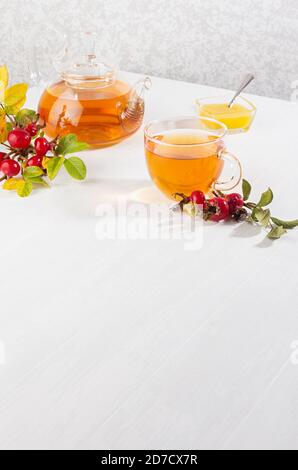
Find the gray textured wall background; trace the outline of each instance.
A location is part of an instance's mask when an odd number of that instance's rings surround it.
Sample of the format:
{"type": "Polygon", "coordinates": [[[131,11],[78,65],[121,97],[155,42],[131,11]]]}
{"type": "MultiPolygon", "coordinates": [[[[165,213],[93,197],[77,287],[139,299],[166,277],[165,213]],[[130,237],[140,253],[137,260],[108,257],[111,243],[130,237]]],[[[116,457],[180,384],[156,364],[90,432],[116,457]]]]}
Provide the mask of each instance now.
{"type": "Polygon", "coordinates": [[[48,52],[52,42],[57,45],[56,34],[78,29],[95,30],[100,32],[103,56],[123,69],[233,89],[242,75],[249,71],[256,73],[258,79],[251,88],[252,92],[289,99],[291,94],[291,83],[298,78],[298,0],[6,0],[0,0],[1,11],[0,45],[0,61],[8,64],[14,80],[29,78],[29,66],[35,46],[38,52],[40,64],[44,73],[50,74],[51,68],[48,52]]]}

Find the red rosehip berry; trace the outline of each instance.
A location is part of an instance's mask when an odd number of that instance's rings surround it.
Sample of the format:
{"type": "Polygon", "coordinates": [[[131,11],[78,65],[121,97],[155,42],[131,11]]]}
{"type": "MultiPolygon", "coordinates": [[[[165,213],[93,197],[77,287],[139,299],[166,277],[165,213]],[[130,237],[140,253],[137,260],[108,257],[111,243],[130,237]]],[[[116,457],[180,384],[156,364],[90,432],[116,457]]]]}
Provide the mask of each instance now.
{"type": "Polygon", "coordinates": [[[36,123],[29,123],[25,128],[25,129],[31,136],[32,137],[36,136],[38,131],[38,127],[36,123]]]}
{"type": "Polygon", "coordinates": [[[235,211],[231,218],[237,222],[242,222],[246,220],[248,216],[248,211],[244,208],[243,208],[235,211]]]}
{"type": "Polygon", "coordinates": [[[209,200],[206,199],[203,205],[203,212],[207,214],[209,206],[209,200]]]}
{"type": "Polygon", "coordinates": [[[34,155],[34,156],[28,159],[26,165],[27,166],[35,166],[42,167],[43,156],[42,158],[42,156],[34,155]]]}
{"type": "Polygon", "coordinates": [[[50,145],[48,141],[43,137],[40,137],[35,140],[34,144],[37,156],[45,156],[46,154],[50,149],[50,145]]]}
{"type": "Polygon", "coordinates": [[[29,145],[31,141],[31,137],[29,133],[24,129],[17,128],[9,132],[8,137],[8,141],[11,147],[15,149],[26,149],[29,145]]]}
{"type": "Polygon", "coordinates": [[[2,152],[0,152],[0,166],[2,162],[5,158],[8,158],[6,153],[2,152]]]}
{"type": "Polygon", "coordinates": [[[205,209],[206,211],[206,206],[209,213],[208,220],[210,220],[214,222],[219,222],[223,220],[226,220],[229,216],[229,206],[226,200],[220,197],[216,197],[208,201],[209,202],[205,205],[205,209]]]}
{"type": "Polygon", "coordinates": [[[206,197],[205,199],[205,194],[201,191],[197,191],[199,190],[192,192],[192,195],[191,193],[190,198],[191,202],[192,202],[199,205],[203,205],[205,203],[206,197]]]}
{"type": "Polygon", "coordinates": [[[18,162],[14,160],[10,159],[5,159],[7,160],[2,161],[1,166],[1,170],[6,176],[10,178],[15,176],[18,175],[21,169],[21,168],[18,162]]]}
{"type": "Polygon", "coordinates": [[[227,195],[226,194],[225,199],[229,206],[229,211],[230,215],[232,215],[237,211],[243,208],[244,204],[244,202],[243,198],[240,194],[236,193],[232,193],[232,194],[227,195]]]}

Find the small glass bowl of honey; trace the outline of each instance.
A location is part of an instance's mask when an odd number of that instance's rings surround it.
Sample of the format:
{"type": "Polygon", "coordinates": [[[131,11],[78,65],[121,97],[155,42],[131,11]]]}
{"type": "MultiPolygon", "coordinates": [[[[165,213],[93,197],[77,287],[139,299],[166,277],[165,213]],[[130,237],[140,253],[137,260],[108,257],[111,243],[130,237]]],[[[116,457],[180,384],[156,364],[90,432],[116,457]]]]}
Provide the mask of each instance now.
{"type": "Polygon", "coordinates": [[[217,97],[197,99],[196,102],[197,110],[200,116],[214,119],[226,125],[229,134],[234,134],[247,132],[250,128],[255,117],[256,112],[256,108],[250,101],[240,95],[230,108],[229,103],[230,99],[227,97],[217,97]]]}

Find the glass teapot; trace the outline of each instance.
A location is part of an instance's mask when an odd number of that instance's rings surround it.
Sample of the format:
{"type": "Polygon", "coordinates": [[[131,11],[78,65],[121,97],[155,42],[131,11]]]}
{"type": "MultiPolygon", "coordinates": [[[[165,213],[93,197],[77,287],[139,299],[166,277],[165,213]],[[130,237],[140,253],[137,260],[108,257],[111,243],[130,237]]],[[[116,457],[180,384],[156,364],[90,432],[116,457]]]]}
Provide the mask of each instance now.
{"type": "Polygon", "coordinates": [[[97,50],[98,38],[96,33],[92,32],[77,33],[75,37],[71,37],[61,54],[54,58],[54,67],[62,79],[48,87],[41,96],[39,104],[39,115],[46,125],[45,133],[52,138],[70,133],[75,133],[81,141],[88,143],[93,148],[109,146],[117,143],[136,132],[141,126],[144,115],[144,93],[152,85],[149,77],[138,82],[133,89],[126,82],[117,78],[115,71],[108,65],[99,61],[97,50]]]}

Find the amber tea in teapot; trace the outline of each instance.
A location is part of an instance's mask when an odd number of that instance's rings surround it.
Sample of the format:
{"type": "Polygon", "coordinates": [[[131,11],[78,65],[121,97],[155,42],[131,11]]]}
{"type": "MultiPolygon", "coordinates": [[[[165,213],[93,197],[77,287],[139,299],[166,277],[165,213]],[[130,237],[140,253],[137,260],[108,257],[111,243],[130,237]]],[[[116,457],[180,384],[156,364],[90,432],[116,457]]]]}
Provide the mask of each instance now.
{"type": "Polygon", "coordinates": [[[111,145],[118,143],[138,130],[142,123],[144,115],[144,91],[150,87],[150,78],[141,81],[132,89],[128,83],[118,79],[114,71],[110,66],[98,61],[98,56],[96,52],[97,38],[96,33],[80,33],[65,50],[63,54],[54,60],[54,64],[62,79],[51,85],[44,91],[39,104],[39,112],[41,119],[45,121],[46,127],[45,132],[51,138],[69,133],[75,133],[81,141],[87,142],[93,148],[111,145]]]}

